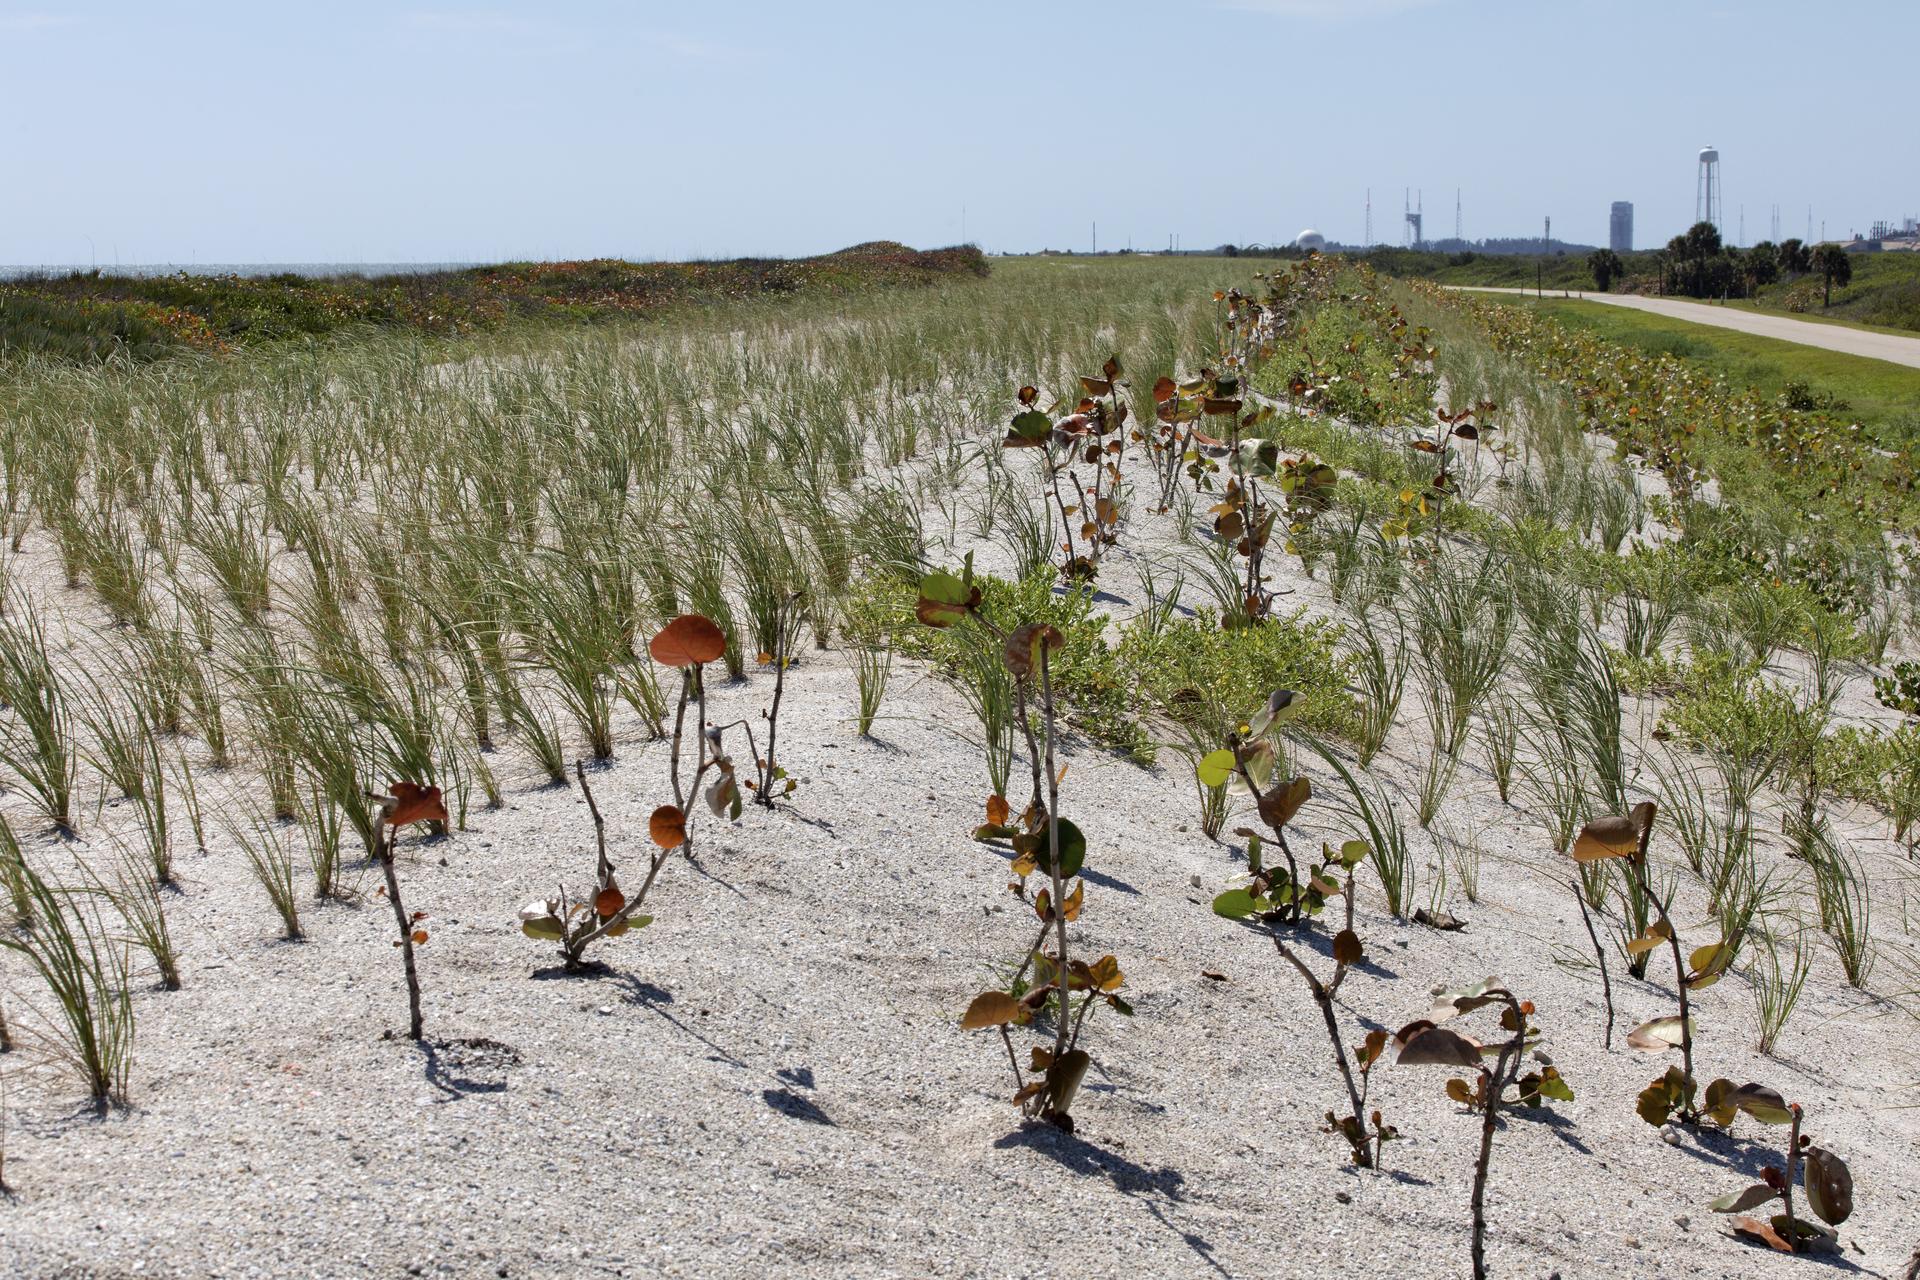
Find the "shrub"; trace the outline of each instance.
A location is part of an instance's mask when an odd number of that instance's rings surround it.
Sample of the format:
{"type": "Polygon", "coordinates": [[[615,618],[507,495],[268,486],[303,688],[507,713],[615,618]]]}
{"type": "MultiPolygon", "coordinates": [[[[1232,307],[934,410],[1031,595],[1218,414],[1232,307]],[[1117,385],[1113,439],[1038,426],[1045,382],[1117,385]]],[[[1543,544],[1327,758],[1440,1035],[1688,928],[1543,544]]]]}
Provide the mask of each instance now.
{"type": "Polygon", "coordinates": [[[1119,668],[1160,706],[1176,709],[1184,703],[1238,707],[1258,707],[1272,688],[1296,689],[1301,703],[1292,723],[1319,734],[1350,738],[1360,736],[1361,710],[1348,690],[1351,660],[1340,652],[1341,625],[1306,617],[1304,608],[1289,615],[1274,615],[1258,626],[1224,629],[1213,614],[1203,610],[1196,617],[1174,621],[1153,634],[1138,624],[1124,630],[1118,648],[1119,668]]]}

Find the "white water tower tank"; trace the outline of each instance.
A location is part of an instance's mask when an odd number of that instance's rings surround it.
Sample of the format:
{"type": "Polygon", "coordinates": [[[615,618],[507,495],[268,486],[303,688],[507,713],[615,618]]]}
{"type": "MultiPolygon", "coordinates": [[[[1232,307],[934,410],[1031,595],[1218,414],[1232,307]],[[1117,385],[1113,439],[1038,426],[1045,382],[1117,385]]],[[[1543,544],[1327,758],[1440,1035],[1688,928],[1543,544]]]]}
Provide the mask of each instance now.
{"type": "Polygon", "coordinates": [[[1327,245],[1327,240],[1322,234],[1315,230],[1309,228],[1304,230],[1297,235],[1294,242],[1294,247],[1303,251],[1313,252],[1324,251],[1327,245]]]}

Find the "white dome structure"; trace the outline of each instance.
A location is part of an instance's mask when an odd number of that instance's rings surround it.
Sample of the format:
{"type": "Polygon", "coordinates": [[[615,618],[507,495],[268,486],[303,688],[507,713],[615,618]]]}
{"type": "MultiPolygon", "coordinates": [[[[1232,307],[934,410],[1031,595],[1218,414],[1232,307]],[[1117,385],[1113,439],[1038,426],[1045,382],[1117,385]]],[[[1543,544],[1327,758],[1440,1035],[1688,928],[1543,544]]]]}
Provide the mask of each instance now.
{"type": "Polygon", "coordinates": [[[1293,243],[1295,248],[1308,252],[1323,251],[1327,245],[1326,237],[1317,231],[1310,228],[1302,231],[1297,235],[1293,243]]]}

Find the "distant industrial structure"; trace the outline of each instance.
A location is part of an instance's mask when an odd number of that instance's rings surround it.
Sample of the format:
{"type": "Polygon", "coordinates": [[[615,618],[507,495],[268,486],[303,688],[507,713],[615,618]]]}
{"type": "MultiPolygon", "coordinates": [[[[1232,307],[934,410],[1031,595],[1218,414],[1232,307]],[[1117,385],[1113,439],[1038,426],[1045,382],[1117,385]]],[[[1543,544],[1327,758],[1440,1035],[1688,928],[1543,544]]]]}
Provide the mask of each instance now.
{"type": "Polygon", "coordinates": [[[1410,193],[1403,189],[1403,204],[1408,247],[1416,250],[1424,247],[1423,224],[1423,191],[1418,205],[1413,204],[1407,199],[1410,193]]]}
{"type": "Polygon", "coordinates": [[[1609,230],[1609,248],[1616,253],[1630,252],[1633,247],[1633,204],[1626,201],[1614,201],[1610,207],[1609,230]]]}
{"type": "Polygon", "coordinates": [[[1907,217],[1897,223],[1891,220],[1876,221],[1867,236],[1854,236],[1840,243],[1842,248],[1851,253],[1903,252],[1920,252],[1920,219],[1907,217]]]}
{"type": "Polygon", "coordinates": [[[1695,223],[1706,222],[1719,227],[1723,217],[1720,160],[1717,150],[1710,145],[1698,152],[1698,168],[1696,186],[1696,206],[1695,223]]]}

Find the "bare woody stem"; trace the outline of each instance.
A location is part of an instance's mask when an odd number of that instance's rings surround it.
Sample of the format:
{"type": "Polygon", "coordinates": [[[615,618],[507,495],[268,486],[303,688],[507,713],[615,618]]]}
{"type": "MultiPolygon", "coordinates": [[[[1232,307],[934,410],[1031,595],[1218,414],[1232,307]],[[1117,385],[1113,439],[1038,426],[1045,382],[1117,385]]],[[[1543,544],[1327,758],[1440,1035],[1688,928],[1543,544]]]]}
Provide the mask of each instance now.
{"type": "Polygon", "coordinates": [[[423,1039],[423,1022],[420,991],[412,938],[412,924],[404,907],[397,878],[392,840],[392,827],[386,820],[386,813],[382,812],[378,819],[376,842],[376,856],[382,867],[388,896],[399,932],[399,944],[402,951],[404,976],[408,987],[410,1018],[409,1037],[416,1042],[423,1039]]]}
{"type": "Polygon", "coordinates": [[[1803,1111],[1798,1103],[1790,1105],[1791,1124],[1784,1172],[1785,1176],[1783,1190],[1784,1212],[1788,1229],[1789,1243],[1798,1249],[1798,1233],[1795,1229],[1792,1191],[1798,1168],[1800,1153],[1800,1130],[1803,1111]]]}
{"type": "MultiPolygon", "coordinates": [[[[1016,704],[1020,726],[1026,742],[1028,759],[1030,764],[1032,792],[1031,805],[1035,811],[1041,810],[1043,802],[1042,765],[1041,752],[1033,732],[1028,704],[1028,678],[1023,676],[1015,681],[1016,704]]],[[[1051,818],[1050,813],[1041,816],[1051,818]]]]}
{"type": "Polygon", "coordinates": [[[1689,1125],[1698,1121],[1700,1113],[1694,1098],[1695,1085],[1692,1036],[1686,965],[1677,934],[1670,917],[1669,904],[1654,891],[1648,872],[1647,854],[1653,823],[1650,816],[1641,832],[1638,849],[1631,861],[1632,869],[1644,894],[1659,910],[1658,925],[1664,929],[1675,969],[1680,1022],[1683,1071],[1688,1092],[1688,1101],[1681,1114],[1689,1125]]]}
{"type": "Polygon", "coordinates": [[[1050,675],[1050,646],[1044,640],[1036,646],[1040,658],[1046,782],[1048,794],[1048,831],[1049,871],[1052,884],[1052,902],[1058,950],[1058,1023],[1056,1033],[1056,1060],[1064,1055],[1068,1045],[1068,1020],[1069,961],[1066,922],[1064,878],[1061,873],[1057,800],[1058,774],[1055,763],[1055,712],[1050,675]]]}
{"type": "Polygon", "coordinates": [[[596,874],[597,881],[603,885],[612,868],[607,856],[606,847],[605,822],[595,798],[587,781],[583,762],[576,759],[576,776],[580,785],[594,825],[597,851],[596,874]]]}
{"type": "Polygon", "coordinates": [[[1610,1052],[1611,1036],[1615,1020],[1615,1013],[1609,973],[1604,949],[1597,935],[1584,897],[1577,882],[1569,881],[1569,885],[1580,908],[1586,928],[1595,951],[1597,963],[1601,974],[1606,1012],[1606,1020],[1602,1046],[1610,1052]]]}
{"type": "Polygon", "coordinates": [[[1046,449],[1046,461],[1049,483],[1061,519],[1063,536],[1066,540],[1066,550],[1069,566],[1076,557],[1070,521],[1059,485],[1060,467],[1053,461],[1051,444],[1046,449]]]}
{"type": "Polygon", "coordinates": [[[764,765],[760,767],[761,783],[757,800],[764,806],[771,809],[774,804],[773,788],[776,766],[775,755],[778,717],[783,695],[787,656],[784,652],[775,656],[776,677],[775,688],[771,708],[767,714],[768,732],[768,748],[764,765]]]}
{"type": "MultiPolygon", "coordinates": [[[[1306,982],[1323,1018],[1335,1060],[1348,1093],[1356,1124],[1365,1125],[1364,1100],[1352,1072],[1333,1010],[1334,996],[1346,973],[1346,966],[1337,964],[1331,982],[1322,982],[1302,960],[1288,948],[1276,932],[1272,937],[1279,954],[1295,968],[1306,982]]],[[[1365,1147],[1361,1145],[1353,1148],[1360,1164],[1371,1167],[1365,1147]]]]}
{"type": "Polygon", "coordinates": [[[1015,985],[1024,977],[1028,969],[1032,966],[1033,958],[1045,941],[1046,933],[1053,927],[1053,923],[1050,919],[1042,924],[1034,943],[1028,948],[1026,956],[1009,985],[1015,985]]]}
{"type": "Polygon", "coordinates": [[[1484,1245],[1485,1233],[1485,1194],[1501,1096],[1509,1082],[1509,1077],[1517,1073],[1526,1034],[1525,1016],[1516,997],[1504,988],[1487,993],[1503,998],[1514,1021],[1514,1034],[1502,1047],[1493,1069],[1481,1068],[1484,1097],[1482,1126],[1471,1199],[1472,1223],[1471,1256],[1474,1280],[1486,1280],[1484,1245]]]}

